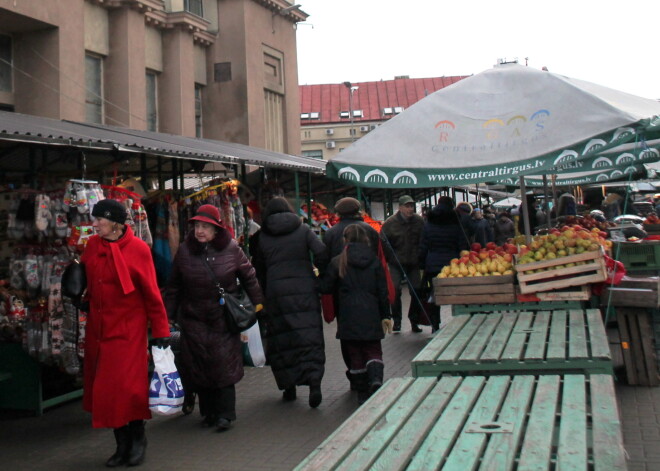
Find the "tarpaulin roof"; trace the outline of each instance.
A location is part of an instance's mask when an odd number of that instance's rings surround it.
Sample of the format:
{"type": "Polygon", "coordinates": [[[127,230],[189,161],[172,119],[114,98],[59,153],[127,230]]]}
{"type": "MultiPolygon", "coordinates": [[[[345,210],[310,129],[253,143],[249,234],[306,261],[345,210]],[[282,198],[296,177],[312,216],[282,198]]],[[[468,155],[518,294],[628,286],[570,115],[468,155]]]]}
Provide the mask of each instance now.
{"type": "Polygon", "coordinates": [[[314,173],[323,173],[325,162],[315,159],[280,153],[240,144],[196,138],[103,125],[60,120],[9,112],[0,112],[0,141],[8,141],[66,146],[92,150],[115,150],[195,160],[236,164],[242,163],[267,167],[279,167],[314,173]]]}
{"type": "Polygon", "coordinates": [[[657,150],[649,151],[648,142],[660,136],[660,103],[587,82],[515,64],[505,64],[464,79],[426,97],[350,146],[328,163],[327,175],[363,187],[386,188],[436,187],[482,182],[504,182],[511,185],[519,176],[581,172],[580,182],[603,181],[621,177],[628,168],[637,170],[642,168],[641,164],[659,159],[657,150]],[[618,160],[602,159],[600,155],[626,143],[636,143],[635,147],[618,160]]]}

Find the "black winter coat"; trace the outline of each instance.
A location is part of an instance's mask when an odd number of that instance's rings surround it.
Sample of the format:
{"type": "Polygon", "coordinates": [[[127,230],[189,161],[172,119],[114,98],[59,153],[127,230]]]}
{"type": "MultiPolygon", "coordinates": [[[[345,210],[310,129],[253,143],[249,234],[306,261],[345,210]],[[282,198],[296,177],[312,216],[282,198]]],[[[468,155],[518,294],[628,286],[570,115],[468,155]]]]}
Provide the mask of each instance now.
{"type": "Polygon", "coordinates": [[[340,221],[325,232],[323,240],[327,248],[328,260],[329,260],[341,253],[345,244],[343,236],[343,233],[346,227],[353,224],[360,224],[366,231],[369,238],[370,246],[376,257],[378,253],[379,235],[377,231],[368,224],[364,222],[360,216],[348,217],[343,217],[340,221]]]}
{"type": "Polygon", "coordinates": [[[185,384],[195,390],[202,388],[221,388],[235,384],[243,377],[242,346],[239,334],[233,334],[228,331],[225,320],[224,306],[219,305],[219,293],[201,257],[207,257],[212,270],[221,286],[231,294],[237,291],[237,277],[255,305],[263,302],[263,296],[257,281],[254,269],[241,249],[226,230],[222,229],[208,245],[198,242],[192,230],[181,245],[174,260],[171,276],[163,292],[163,297],[169,318],[178,321],[181,331],[180,373],[185,384]]]}
{"type": "Polygon", "coordinates": [[[458,257],[461,250],[465,250],[469,248],[469,243],[460,225],[456,222],[440,220],[432,210],[428,215],[428,220],[423,229],[419,250],[419,256],[420,266],[422,266],[427,274],[434,275],[440,272],[443,266],[448,265],[452,259],[458,257]]]}
{"type": "Polygon", "coordinates": [[[325,359],[323,329],[317,276],[314,274],[310,251],[314,254],[315,262],[319,268],[324,269],[327,263],[325,246],[307,225],[302,224],[300,218],[293,213],[273,213],[263,222],[253,260],[261,278],[265,280],[266,307],[265,318],[267,329],[267,355],[279,389],[286,389],[293,386],[319,384],[324,374],[325,359]]]}
{"type": "Polygon", "coordinates": [[[423,218],[417,214],[413,214],[408,220],[398,211],[394,215],[390,216],[384,223],[381,230],[381,236],[384,241],[385,254],[388,262],[396,266],[396,259],[403,267],[410,268],[418,268],[418,253],[419,243],[424,224],[423,218]],[[393,254],[390,247],[394,250],[393,254]]]}
{"type": "Polygon", "coordinates": [[[348,247],[347,271],[343,279],[339,277],[339,263],[340,255],[333,258],[325,275],[322,280],[321,287],[323,293],[334,294],[337,301],[337,321],[338,325],[336,338],[343,340],[353,340],[370,341],[383,339],[384,335],[381,323],[382,319],[390,317],[389,310],[388,293],[384,270],[379,260],[368,246],[358,243],[350,243],[348,247]]]}

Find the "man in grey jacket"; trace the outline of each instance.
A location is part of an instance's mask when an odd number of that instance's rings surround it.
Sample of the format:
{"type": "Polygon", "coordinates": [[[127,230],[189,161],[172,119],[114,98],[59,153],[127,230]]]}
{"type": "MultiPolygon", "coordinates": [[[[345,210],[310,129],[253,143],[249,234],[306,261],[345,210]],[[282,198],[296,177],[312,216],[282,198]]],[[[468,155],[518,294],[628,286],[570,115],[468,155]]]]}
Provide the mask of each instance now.
{"type": "MultiPolygon", "coordinates": [[[[395,291],[395,301],[391,307],[394,324],[393,332],[401,332],[402,312],[402,305],[401,301],[402,285],[406,275],[412,286],[408,286],[411,297],[411,302],[415,302],[415,297],[412,290],[419,288],[421,279],[418,258],[418,249],[424,222],[423,218],[416,213],[416,203],[410,195],[404,195],[399,198],[399,208],[397,212],[386,220],[381,229],[381,236],[384,241],[383,245],[395,291]]],[[[422,332],[415,318],[410,318],[412,332],[422,332]]]]}

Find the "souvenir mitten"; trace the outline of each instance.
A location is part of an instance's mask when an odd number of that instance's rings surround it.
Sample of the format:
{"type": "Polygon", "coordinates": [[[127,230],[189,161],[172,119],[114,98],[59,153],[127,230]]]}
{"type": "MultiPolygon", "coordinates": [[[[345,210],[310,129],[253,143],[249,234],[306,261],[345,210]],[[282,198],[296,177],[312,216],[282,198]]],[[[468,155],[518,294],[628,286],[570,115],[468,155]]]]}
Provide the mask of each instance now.
{"type": "Polygon", "coordinates": [[[89,203],[87,197],[87,192],[85,186],[82,184],[76,184],[74,185],[76,200],[76,206],[80,214],[87,214],[89,211],[89,203]]]}
{"type": "Polygon", "coordinates": [[[70,180],[66,185],[62,203],[64,211],[68,211],[71,207],[75,206],[75,195],[73,187],[73,184],[70,180]]]}
{"type": "Polygon", "coordinates": [[[17,199],[12,199],[9,206],[8,213],[8,217],[7,236],[12,239],[20,239],[22,236],[22,227],[20,231],[17,226],[17,222],[16,213],[19,203],[17,199]]]}
{"type": "Polygon", "coordinates": [[[87,319],[87,313],[81,310],[78,310],[78,347],[79,357],[84,357],[84,349],[85,339],[87,319]]]}
{"type": "Polygon", "coordinates": [[[169,202],[169,218],[167,232],[172,259],[176,255],[180,242],[179,224],[178,209],[178,203],[173,200],[169,202]]]}
{"type": "Polygon", "coordinates": [[[54,208],[54,231],[56,237],[63,238],[67,236],[68,224],[68,220],[67,213],[64,211],[63,206],[60,200],[56,200],[54,208]]]}
{"type": "Polygon", "coordinates": [[[76,375],[80,372],[80,363],[77,354],[77,323],[78,317],[77,310],[72,304],[68,303],[64,303],[64,320],[62,325],[62,329],[64,342],[62,350],[62,358],[64,368],[67,374],[76,375]]]}
{"type": "Polygon", "coordinates": [[[134,202],[133,205],[134,217],[136,229],[136,234],[139,234],[140,239],[146,242],[150,248],[153,244],[153,240],[148,223],[146,211],[140,202],[134,202]]]}
{"type": "Polygon", "coordinates": [[[39,288],[40,282],[40,275],[38,263],[37,256],[31,254],[26,257],[24,265],[24,277],[26,281],[27,289],[30,297],[34,297],[37,293],[39,288]]]}
{"type": "Polygon", "coordinates": [[[35,203],[35,226],[38,231],[46,231],[49,223],[52,218],[52,215],[50,211],[50,198],[46,195],[41,194],[36,196],[35,203]]]}
{"type": "Polygon", "coordinates": [[[50,289],[50,285],[52,274],[54,262],[54,256],[43,256],[43,263],[41,272],[42,274],[40,286],[41,286],[41,296],[48,296],[50,289]]]}
{"type": "Polygon", "coordinates": [[[85,189],[86,192],[89,210],[89,214],[91,214],[93,210],[94,205],[99,202],[99,198],[98,193],[96,189],[92,187],[85,189]]]}
{"type": "Polygon", "coordinates": [[[20,259],[15,259],[11,261],[10,278],[10,287],[15,290],[21,290],[25,289],[24,266],[25,265],[24,260],[20,259]]]}
{"type": "Polygon", "coordinates": [[[128,227],[129,225],[133,231],[137,234],[135,220],[134,221],[132,206],[133,208],[133,200],[129,198],[128,198],[121,202],[125,205],[126,209],[126,219],[125,223],[128,227]]]}
{"type": "Polygon", "coordinates": [[[10,306],[9,310],[8,315],[10,322],[14,324],[18,324],[24,322],[26,318],[27,314],[27,309],[24,304],[23,300],[22,300],[16,296],[10,296],[10,306]]]}
{"type": "Polygon", "coordinates": [[[64,340],[63,338],[62,327],[64,316],[64,311],[62,302],[61,287],[61,281],[50,284],[50,291],[48,299],[49,325],[49,329],[51,333],[51,349],[54,359],[59,363],[61,356],[64,340]]]}

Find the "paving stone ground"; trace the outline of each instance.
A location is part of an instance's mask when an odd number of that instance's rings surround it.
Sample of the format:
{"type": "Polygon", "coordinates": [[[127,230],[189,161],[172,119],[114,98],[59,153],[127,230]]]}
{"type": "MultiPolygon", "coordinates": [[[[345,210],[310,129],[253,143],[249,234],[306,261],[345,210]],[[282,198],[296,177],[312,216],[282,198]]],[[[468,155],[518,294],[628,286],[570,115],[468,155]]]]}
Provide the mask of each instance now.
{"type": "MultiPolygon", "coordinates": [[[[307,388],[299,388],[297,402],[283,403],[269,368],[248,368],[245,377],[237,386],[237,420],[231,431],[221,434],[200,428],[198,410],[193,415],[154,419],[148,423],[147,432],[149,442],[147,460],[138,470],[179,471],[216,470],[229,471],[290,471],[341,424],[357,407],[356,393],[349,391],[338,343],[334,338],[335,328],[333,324],[325,327],[327,365],[323,386],[324,400],[318,409],[309,409],[307,388]]],[[[0,413],[0,470],[59,471],[105,469],[104,461],[115,450],[111,431],[91,429],[89,415],[82,411],[80,399],[47,410],[42,417],[19,416],[14,413],[0,413]]],[[[617,385],[625,444],[629,457],[629,470],[634,471],[660,471],[660,388],[636,387],[617,385]]],[[[405,320],[402,334],[389,336],[383,343],[387,378],[410,375],[410,360],[426,345],[431,335],[428,327],[420,334],[412,334],[405,320]]]]}

